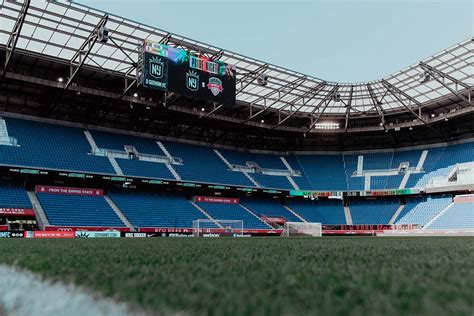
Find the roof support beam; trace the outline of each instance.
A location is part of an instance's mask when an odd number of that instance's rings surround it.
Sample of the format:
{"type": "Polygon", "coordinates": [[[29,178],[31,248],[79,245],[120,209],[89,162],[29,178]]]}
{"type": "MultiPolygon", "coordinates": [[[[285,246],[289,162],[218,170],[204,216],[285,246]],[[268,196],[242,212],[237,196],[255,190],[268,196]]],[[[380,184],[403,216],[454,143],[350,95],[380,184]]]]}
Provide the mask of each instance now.
{"type": "Polygon", "coordinates": [[[275,125],[269,129],[274,129],[282,124],[287,120],[300,111],[308,102],[312,100],[312,97],[320,92],[325,86],[325,82],[321,82],[323,83],[320,83],[305,94],[305,96],[298,97],[291,101],[290,103],[292,104],[300,99],[305,99],[303,98],[307,97],[307,100],[302,103],[297,109],[281,120],[275,125]]]}
{"type": "Polygon", "coordinates": [[[404,107],[415,116],[419,120],[425,125],[429,128],[434,131],[444,139],[446,140],[446,136],[443,134],[438,130],[434,128],[424,119],[412,109],[408,106],[405,103],[400,97],[399,95],[403,95],[405,98],[418,105],[420,110],[421,108],[421,104],[416,100],[407,94],[388,82],[384,79],[381,80],[382,83],[389,91],[399,102],[404,107]]]}
{"type": "Polygon", "coordinates": [[[467,89],[469,94],[471,94],[472,89],[473,88],[468,85],[456,79],[449,75],[444,73],[437,69],[431,66],[430,66],[423,62],[418,63],[422,69],[429,72],[434,79],[452,93],[460,98],[464,101],[471,105],[473,105],[472,99],[469,98],[469,99],[457,91],[456,91],[458,86],[462,86],[463,88],[467,89]],[[455,90],[445,83],[444,80],[440,80],[436,75],[437,75],[443,78],[443,79],[447,79],[453,82],[456,86],[456,90],[455,90]]]}
{"type": "Polygon", "coordinates": [[[236,84],[236,85],[242,82],[246,79],[252,77],[251,80],[242,85],[240,89],[237,90],[236,94],[238,94],[242,91],[253,82],[256,80],[257,80],[258,75],[263,72],[268,68],[268,64],[265,64],[263,65],[251,72],[244,74],[241,78],[237,79],[236,84]]]}
{"type": "Polygon", "coordinates": [[[372,88],[370,84],[368,83],[367,82],[366,86],[369,93],[371,99],[373,103],[378,115],[379,115],[382,125],[385,131],[385,121],[384,114],[383,110],[381,106],[382,102],[378,100],[378,99],[374,93],[372,88]]]}
{"type": "Polygon", "coordinates": [[[124,80],[124,90],[121,95],[120,94],[119,100],[123,98],[126,94],[127,95],[134,85],[136,85],[137,81],[136,77],[132,77],[131,74],[137,67],[136,68],[136,64],[129,68],[129,70],[125,73],[124,80]]]}
{"type": "Polygon", "coordinates": [[[321,112],[319,112],[315,119],[314,119],[305,133],[307,133],[311,131],[317,123],[326,110],[330,103],[330,99],[334,96],[334,94],[338,89],[340,84],[336,84],[331,90],[319,103],[312,112],[311,114],[314,114],[317,109],[319,109],[325,102],[325,104],[321,112]]]}
{"type": "Polygon", "coordinates": [[[383,109],[381,107],[382,102],[378,100],[378,99],[373,91],[372,87],[369,82],[368,84],[367,82],[366,86],[369,93],[371,99],[377,112],[382,119],[384,115],[383,109]]]}
{"type": "Polygon", "coordinates": [[[6,49],[6,55],[3,70],[2,76],[4,76],[6,72],[19,39],[20,35],[30,4],[31,0],[26,0],[23,4],[12,31],[7,42],[6,49]]]}
{"type": "Polygon", "coordinates": [[[305,76],[298,78],[292,82],[285,86],[283,86],[276,90],[272,91],[268,93],[264,96],[258,98],[252,102],[249,106],[252,107],[252,103],[253,105],[257,100],[261,100],[263,99],[265,104],[263,108],[256,113],[250,116],[250,117],[240,123],[245,123],[249,121],[264,112],[273,105],[281,100],[286,96],[291,93],[292,93],[293,89],[294,89],[303,84],[306,80],[306,76],[305,76]],[[266,104],[266,98],[276,93],[280,94],[279,95],[278,99],[274,100],[268,104],[266,104]],[[285,88],[289,90],[287,91],[282,94],[282,90],[283,92],[285,88]]]}
{"type": "Polygon", "coordinates": [[[71,59],[70,64],[70,75],[64,87],[64,90],[67,90],[77,74],[87,58],[98,38],[98,32],[101,27],[104,27],[108,19],[108,15],[104,15],[95,28],[88,37],[71,59]]]}
{"type": "Polygon", "coordinates": [[[347,132],[348,124],[350,117],[351,109],[353,94],[353,85],[351,85],[350,88],[348,103],[346,105],[346,111],[345,126],[344,131],[347,132]]]}

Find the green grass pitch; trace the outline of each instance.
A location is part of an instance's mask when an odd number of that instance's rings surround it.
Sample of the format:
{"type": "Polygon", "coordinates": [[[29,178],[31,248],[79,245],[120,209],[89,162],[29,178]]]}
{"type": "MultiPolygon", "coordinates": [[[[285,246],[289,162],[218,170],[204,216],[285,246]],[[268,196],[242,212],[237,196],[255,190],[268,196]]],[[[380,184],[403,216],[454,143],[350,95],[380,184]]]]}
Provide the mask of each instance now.
{"type": "Polygon", "coordinates": [[[49,279],[73,283],[157,314],[224,315],[474,315],[474,238],[324,238],[174,238],[42,240],[20,239],[0,240],[0,263],[19,266],[40,274],[49,279]]]}

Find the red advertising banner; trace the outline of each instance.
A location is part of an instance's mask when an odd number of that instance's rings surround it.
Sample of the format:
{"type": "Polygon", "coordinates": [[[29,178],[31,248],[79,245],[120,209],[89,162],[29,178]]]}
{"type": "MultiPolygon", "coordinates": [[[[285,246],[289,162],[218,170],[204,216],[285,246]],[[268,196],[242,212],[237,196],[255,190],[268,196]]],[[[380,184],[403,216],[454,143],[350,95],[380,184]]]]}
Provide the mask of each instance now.
{"type": "Polygon", "coordinates": [[[7,216],[17,216],[30,217],[34,217],[35,215],[35,213],[33,209],[15,208],[0,208],[0,215],[7,216]]]}
{"type": "Polygon", "coordinates": [[[212,203],[231,204],[239,204],[240,202],[239,198],[216,197],[213,196],[194,196],[193,199],[194,202],[201,202],[212,203]]]}
{"type": "Polygon", "coordinates": [[[8,226],[6,225],[0,225],[0,231],[8,231],[8,226]]]}
{"type": "Polygon", "coordinates": [[[287,220],[285,218],[281,217],[275,217],[261,216],[262,220],[263,220],[267,223],[272,224],[284,224],[287,220]]]}
{"type": "Polygon", "coordinates": [[[61,231],[65,232],[86,231],[110,231],[108,230],[115,231],[126,232],[130,232],[130,228],[126,227],[91,227],[85,226],[87,227],[71,226],[45,226],[45,231],[61,231]]]}
{"type": "Polygon", "coordinates": [[[104,191],[100,189],[84,188],[63,187],[55,186],[49,186],[37,185],[35,188],[35,192],[38,193],[59,194],[70,195],[93,196],[102,196],[104,195],[104,191]]]}
{"type": "Polygon", "coordinates": [[[71,231],[29,231],[25,232],[25,238],[75,238],[75,232],[71,231]]]}

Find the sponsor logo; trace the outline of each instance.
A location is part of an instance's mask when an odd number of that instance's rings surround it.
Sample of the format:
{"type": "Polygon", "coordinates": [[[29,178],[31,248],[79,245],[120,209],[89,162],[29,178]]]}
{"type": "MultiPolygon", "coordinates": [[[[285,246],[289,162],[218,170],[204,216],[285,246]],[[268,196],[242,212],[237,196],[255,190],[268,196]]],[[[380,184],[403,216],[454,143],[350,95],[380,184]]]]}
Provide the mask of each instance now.
{"type": "Polygon", "coordinates": [[[203,237],[208,237],[212,238],[216,237],[220,237],[220,235],[218,234],[210,233],[208,234],[203,234],[203,237]]]}
{"type": "Polygon", "coordinates": [[[24,233],[22,232],[15,232],[8,231],[4,232],[0,232],[0,238],[22,238],[24,237],[24,233]]]}
{"type": "Polygon", "coordinates": [[[120,237],[120,232],[114,231],[76,231],[75,233],[75,237],[78,238],[116,238],[120,237]]]}
{"type": "Polygon", "coordinates": [[[25,238],[74,238],[76,233],[67,231],[66,232],[62,231],[27,231],[25,234],[25,238]]]}
{"type": "Polygon", "coordinates": [[[51,194],[64,194],[71,195],[94,196],[102,196],[103,194],[103,190],[98,189],[82,188],[66,187],[48,186],[43,186],[37,185],[35,188],[35,192],[39,192],[51,194]]]}
{"type": "Polygon", "coordinates": [[[90,236],[88,232],[81,232],[77,231],[75,237],[78,238],[89,238],[89,236],[90,236]]]}
{"type": "Polygon", "coordinates": [[[222,81],[218,78],[214,77],[212,77],[209,79],[209,83],[207,85],[208,89],[210,89],[211,93],[215,96],[216,96],[223,91],[222,81]]]}
{"type": "Polygon", "coordinates": [[[145,238],[149,236],[145,233],[125,233],[125,237],[132,238],[145,238]]]}
{"type": "Polygon", "coordinates": [[[13,208],[0,208],[0,215],[4,215],[21,216],[34,216],[35,214],[33,209],[13,208]]]}
{"type": "Polygon", "coordinates": [[[154,78],[158,79],[162,79],[163,78],[164,70],[164,62],[161,58],[157,57],[153,57],[149,59],[149,74],[154,78]]]}
{"type": "MultiPolygon", "coordinates": [[[[167,235],[169,236],[167,237],[193,237],[193,235],[185,234],[175,233],[171,233],[167,235]]],[[[165,237],[164,235],[163,237],[165,237]]]]}
{"type": "Polygon", "coordinates": [[[186,86],[189,90],[193,91],[197,91],[199,88],[199,76],[196,72],[192,71],[190,71],[186,73],[186,86]]]}

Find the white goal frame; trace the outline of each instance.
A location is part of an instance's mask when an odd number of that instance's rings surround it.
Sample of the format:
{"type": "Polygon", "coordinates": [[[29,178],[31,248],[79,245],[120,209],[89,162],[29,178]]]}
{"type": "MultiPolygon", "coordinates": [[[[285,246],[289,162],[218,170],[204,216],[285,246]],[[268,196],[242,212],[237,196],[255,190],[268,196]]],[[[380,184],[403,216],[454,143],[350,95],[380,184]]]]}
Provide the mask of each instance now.
{"type": "Polygon", "coordinates": [[[243,236],[243,220],[231,220],[209,219],[198,219],[193,221],[193,237],[211,237],[226,236],[239,237],[243,236]]]}
{"type": "Polygon", "coordinates": [[[322,237],[322,227],[321,223],[307,222],[285,222],[284,227],[283,233],[282,235],[287,237],[296,236],[303,236],[322,237]]]}

